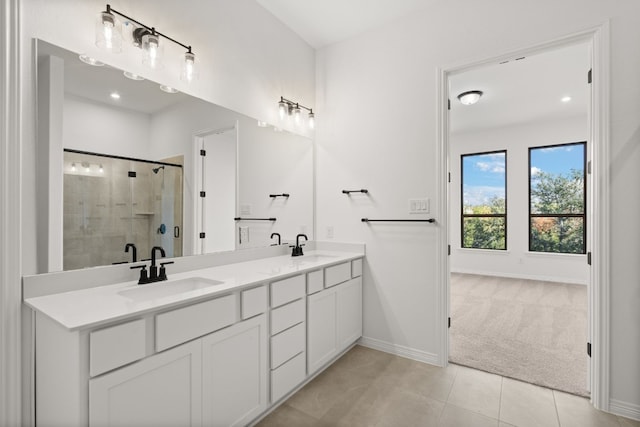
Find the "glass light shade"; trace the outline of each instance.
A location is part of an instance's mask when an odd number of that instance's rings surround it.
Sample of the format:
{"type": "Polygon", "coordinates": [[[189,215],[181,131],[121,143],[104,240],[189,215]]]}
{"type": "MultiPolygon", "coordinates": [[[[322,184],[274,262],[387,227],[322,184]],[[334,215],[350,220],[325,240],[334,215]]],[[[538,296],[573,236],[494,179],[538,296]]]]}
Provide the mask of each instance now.
{"type": "Polygon", "coordinates": [[[160,44],[159,35],[150,33],[146,34],[142,37],[142,48],[144,52],[143,64],[151,68],[156,69],[161,69],[163,66],[162,60],[163,52],[163,46],[160,44]]]}
{"type": "Polygon", "coordinates": [[[295,124],[298,125],[301,123],[301,109],[297,106],[293,108],[293,112],[295,124]]]}
{"type": "Polygon", "coordinates": [[[315,129],[315,115],[313,112],[309,112],[308,119],[308,125],[310,129],[315,129]]]}
{"type": "Polygon", "coordinates": [[[183,65],[182,66],[181,79],[189,83],[194,80],[198,79],[197,69],[195,63],[195,55],[190,52],[186,52],[184,55],[183,65]]]}
{"type": "Polygon", "coordinates": [[[286,117],[288,110],[288,104],[283,101],[281,101],[278,103],[279,113],[280,120],[284,120],[285,116],[286,117]]]}
{"type": "Polygon", "coordinates": [[[483,92],[481,91],[469,91],[467,92],[461,93],[458,97],[459,100],[462,104],[467,105],[471,105],[477,103],[483,94],[483,92]]]}
{"type": "Polygon", "coordinates": [[[112,13],[106,12],[100,12],[96,21],[95,45],[99,47],[115,53],[118,53],[122,51],[122,36],[121,23],[112,13]]]}

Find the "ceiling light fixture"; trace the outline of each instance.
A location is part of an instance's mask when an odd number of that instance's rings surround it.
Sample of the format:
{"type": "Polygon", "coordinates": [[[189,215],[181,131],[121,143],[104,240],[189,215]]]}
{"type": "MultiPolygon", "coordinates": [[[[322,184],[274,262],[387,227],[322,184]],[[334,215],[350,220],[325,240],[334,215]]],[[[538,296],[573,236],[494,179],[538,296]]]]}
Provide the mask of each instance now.
{"type": "Polygon", "coordinates": [[[167,93],[172,94],[178,93],[178,90],[172,87],[165,85],[160,85],[160,90],[167,93]]]}
{"type": "Polygon", "coordinates": [[[308,111],[308,119],[307,124],[310,129],[315,129],[315,115],[312,109],[299,104],[299,103],[286,99],[282,97],[278,103],[278,108],[280,120],[284,120],[288,116],[293,116],[295,123],[297,126],[301,125],[303,120],[302,115],[301,109],[308,111]]]}
{"type": "Polygon", "coordinates": [[[158,31],[153,27],[148,26],[112,8],[108,3],[105,10],[99,14],[96,26],[96,42],[97,46],[115,53],[122,51],[122,37],[121,24],[116,15],[124,19],[135,27],[132,32],[132,44],[143,50],[143,64],[155,69],[163,68],[163,45],[159,38],[166,39],[186,49],[185,53],[182,58],[181,78],[189,83],[197,78],[195,55],[192,51],[191,47],[176,40],[158,31]]]}
{"type": "Polygon", "coordinates": [[[561,101],[565,103],[570,102],[572,98],[569,96],[565,96],[561,98],[561,101]]]}
{"type": "Polygon", "coordinates": [[[483,92],[478,90],[474,90],[470,91],[467,91],[460,94],[457,97],[462,104],[467,105],[472,105],[478,102],[481,97],[483,94],[483,92]]]}
{"type": "Polygon", "coordinates": [[[131,80],[140,81],[145,80],[143,77],[128,71],[124,71],[124,76],[131,80]]]}
{"type": "Polygon", "coordinates": [[[96,66],[101,67],[99,66],[104,66],[104,63],[93,58],[85,54],[82,54],[78,56],[80,60],[85,63],[92,66],[96,66]]]}

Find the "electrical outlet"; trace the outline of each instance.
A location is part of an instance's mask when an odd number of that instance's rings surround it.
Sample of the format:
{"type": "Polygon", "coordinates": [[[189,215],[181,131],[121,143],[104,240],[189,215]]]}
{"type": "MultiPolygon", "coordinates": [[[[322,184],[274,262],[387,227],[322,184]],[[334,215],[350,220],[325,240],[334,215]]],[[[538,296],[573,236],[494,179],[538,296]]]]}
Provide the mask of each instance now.
{"type": "Polygon", "coordinates": [[[241,244],[245,244],[249,242],[249,227],[247,226],[243,226],[239,227],[239,243],[241,244]]]}
{"type": "Polygon", "coordinates": [[[334,237],[334,227],[332,226],[327,226],[326,231],[326,238],[329,239],[333,239],[334,237]]]}

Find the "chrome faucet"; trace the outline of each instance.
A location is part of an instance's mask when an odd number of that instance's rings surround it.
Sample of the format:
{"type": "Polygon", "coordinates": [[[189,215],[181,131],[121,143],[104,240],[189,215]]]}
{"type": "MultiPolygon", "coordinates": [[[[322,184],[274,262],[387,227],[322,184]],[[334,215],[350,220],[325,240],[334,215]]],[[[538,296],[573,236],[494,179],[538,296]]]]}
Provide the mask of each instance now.
{"type": "Polygon", "coordinates": [[[302,246],[304,246],[304,244],[300,244],[299,241],[300,237],[304,237],[305,241],[308,240],[307,236],[304,234],[298,234],[296,237],[296,245],[291,247],[293,248],[292,252],[293,257],[305,255],[303,253],[302,246]]]}

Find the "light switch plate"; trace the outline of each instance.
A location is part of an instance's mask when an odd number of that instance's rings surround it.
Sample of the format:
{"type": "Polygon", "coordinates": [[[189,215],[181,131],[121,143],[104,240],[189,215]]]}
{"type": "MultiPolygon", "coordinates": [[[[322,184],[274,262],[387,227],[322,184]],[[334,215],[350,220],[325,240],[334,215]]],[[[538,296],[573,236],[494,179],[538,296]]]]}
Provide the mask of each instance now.
{"type": "Polygon", "coordinates": [[[249,242],[249,227],[247,226],[243,226],[239,227],[239,242],[240,244],[244,244],[249,242]]]}
{"type": "Polygon", "coordinates": [[[418,199],[409,199],[409,214],[426,214],[430,212],[430,199],[426,198],[420,198],[418,199]]]}

